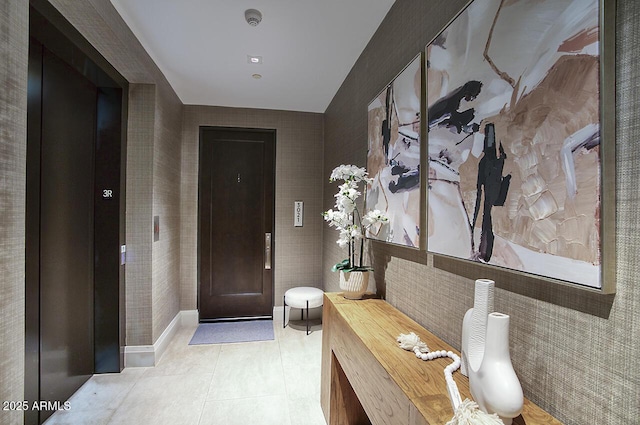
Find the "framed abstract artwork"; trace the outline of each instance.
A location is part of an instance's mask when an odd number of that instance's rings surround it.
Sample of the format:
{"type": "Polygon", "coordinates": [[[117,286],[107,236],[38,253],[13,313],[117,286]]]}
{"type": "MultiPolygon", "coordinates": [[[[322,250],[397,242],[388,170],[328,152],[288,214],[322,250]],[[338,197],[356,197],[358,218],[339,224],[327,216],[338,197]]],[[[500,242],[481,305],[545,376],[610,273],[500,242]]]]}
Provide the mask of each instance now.
{"type": "Polygon", "coordinates": [[[368,232],[367,237],[412,248],[420,248],[420,226],[421,184],[420,173],[421,151],[421,120],[420,113],[422,93],[422,55],[417,55],[368,106],[368,142],[367,169],[369,176],[374,181],[366,186],[365,210],[380,210],[389,217],[389,223],[368,232]]]}
{"type": "Polygon", "coordinates": [[[426,47],[427,124],[428,156],[427,242],[429,253],[500,268],[607,293],[615,291],[615,0],[474,0],[426,47]]]}

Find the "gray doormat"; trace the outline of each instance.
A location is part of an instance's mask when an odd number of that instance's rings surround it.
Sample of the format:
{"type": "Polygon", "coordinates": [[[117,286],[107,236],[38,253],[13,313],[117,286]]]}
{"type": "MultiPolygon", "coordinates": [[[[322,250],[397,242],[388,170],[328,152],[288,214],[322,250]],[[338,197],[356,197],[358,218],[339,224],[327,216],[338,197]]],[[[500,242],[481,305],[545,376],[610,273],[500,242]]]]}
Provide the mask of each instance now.
{"type": "Polygon", "coordinates": [[[254,320],[252,321],[238,321],[230,322],[200,323],[188,345],[192,345],[229,343],[274,340],[273,320],[254,320]]]}

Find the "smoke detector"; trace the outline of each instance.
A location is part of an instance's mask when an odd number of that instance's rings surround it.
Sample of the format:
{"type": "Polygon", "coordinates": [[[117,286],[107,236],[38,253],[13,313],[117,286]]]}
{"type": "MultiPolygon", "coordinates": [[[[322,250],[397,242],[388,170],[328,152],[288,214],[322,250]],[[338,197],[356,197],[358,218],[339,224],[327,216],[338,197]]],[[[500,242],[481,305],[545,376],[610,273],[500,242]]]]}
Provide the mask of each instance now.
{"type": "Polygon", "coordinates": [[[262,13],[259,11],[255,9],[247,9],[245,12],[245,18],[248,24],[255,27],[256,26],[261,22],[262,18],[262,13]]]}

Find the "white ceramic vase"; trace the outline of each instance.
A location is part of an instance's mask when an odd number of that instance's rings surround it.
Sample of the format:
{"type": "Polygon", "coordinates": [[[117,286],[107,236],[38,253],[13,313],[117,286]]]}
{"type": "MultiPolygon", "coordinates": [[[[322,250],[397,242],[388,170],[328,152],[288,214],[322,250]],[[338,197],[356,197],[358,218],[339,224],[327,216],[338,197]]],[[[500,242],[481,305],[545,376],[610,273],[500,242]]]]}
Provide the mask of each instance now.
{"type": "Polygon", "coordinates": [[[346,272],[340,271],[340,288],[344,293],[344,297],[348,299],[362,299],[363,296],[367,289],[369,280],[369,271],[360,271],[346,272]]]}
{"type": "Polygon", "coordinates": [[[509,349],[509,315],[493,312],[493,300],[494,282],[486,279],[478,279],[475,286],[474,307],[466,313],[463,321],[462,338],[462,357],[461,372],[469,377],[471,394],[482,410],[488,413],[496,413],[506,425],[510,425],[513,418],[521,413],[524,399],[521,386],[511,363],[509,349]]]}

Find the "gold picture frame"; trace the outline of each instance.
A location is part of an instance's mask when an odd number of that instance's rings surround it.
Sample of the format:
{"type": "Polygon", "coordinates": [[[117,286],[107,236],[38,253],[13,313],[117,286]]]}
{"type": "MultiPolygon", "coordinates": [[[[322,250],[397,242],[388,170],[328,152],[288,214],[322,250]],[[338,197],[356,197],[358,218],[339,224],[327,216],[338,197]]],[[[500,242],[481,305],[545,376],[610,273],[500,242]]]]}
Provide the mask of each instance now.
{"type": "Polygon", "coordinates": [[[426,135],[428,180],[427,199],[427,249],[434,257],[434,265],[449,270],[459,268],[474,271],[476,278],[513,272],[519,280],[544,280],[606,294],[615,293],[615,0],[575,0],[568,2],[522,0],[506,3],[502,0],[470,1],[426,47],[426,117],[423,121],[426,135]]]}
{"type": "Polygon", "coordinates": [[[424,203],[423,177],[424,150],[422,142],[423,133],[422,126],[424,87],[423,83],[424,57],[422,53],[414,57],[411,61],[368,105],[368,137],[367,170],[372,182],[366,185],[365,210],[380,210],[388,216],[389,222],[382,226],[370,229],[367,233],[368,238],[408,248],[417,249],[424,247],[424,238],[420,230],[424,227],[423,207],[424,203]]]}

